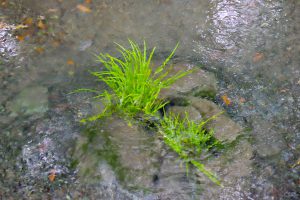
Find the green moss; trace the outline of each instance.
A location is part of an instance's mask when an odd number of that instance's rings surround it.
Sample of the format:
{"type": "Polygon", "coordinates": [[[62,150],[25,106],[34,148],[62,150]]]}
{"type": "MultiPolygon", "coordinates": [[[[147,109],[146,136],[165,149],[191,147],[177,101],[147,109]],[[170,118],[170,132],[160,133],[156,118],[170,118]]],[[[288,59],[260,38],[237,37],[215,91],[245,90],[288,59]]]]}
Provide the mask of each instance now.
{"type": "Polygon", "coordinates": [[[197,92],[199,93],[194,94],[194,96],[204,98],[211,100],[215,100],[216,96],[216,92],[211,90],[204,90],[202,91],[197,92]]]}
{"type": "Polygon", "coordinates": [[[84,149],[84,153],[86,153],[90,154],[93,158],[97,160],[96,163],[97,164],[103,160],[105,160],[111,167],[114,172],[115,172],[118,179],[119,180],[123,182],[127,179],[126,175],[128,170],[122,166],[121,162],[119,160],[119,156],[117,150],[118,147],[112,143],[109,137],[108,133],[102,133],[101,136],[100,136],[99,129],[96,125],[96,127],[91,127],[87,129],[86,128],[85,134],[88,138],[88,142],[82,145],[82,149],[84,149]],[[101,137],[101,145],[100,145],[96,142],[100,140],[95,139],[95,137],[101,137]]]}

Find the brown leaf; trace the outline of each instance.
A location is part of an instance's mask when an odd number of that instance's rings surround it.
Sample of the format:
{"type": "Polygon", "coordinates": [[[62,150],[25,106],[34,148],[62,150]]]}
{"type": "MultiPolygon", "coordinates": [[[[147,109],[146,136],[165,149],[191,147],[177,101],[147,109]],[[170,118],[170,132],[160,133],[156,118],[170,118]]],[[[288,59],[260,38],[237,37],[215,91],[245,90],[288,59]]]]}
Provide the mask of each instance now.
{"type": "Polygon", "coordinates": [[[40,54],[44,52],[45,49],[42,47],[35,47],[35,51],[38,53],[40,53],[40,54]]]}
{"type": "Polygon", "coordinates": [[[68,65],[74,65],[75,63],[72,59],[68,59],[67,62],[68,65]]]}
{"type": "Polygon", "coordinates": [[[56,170],[54,169],[53,168],[50,172],[50,174],[48,176],[49,181],[52,182],[55,180],[56,176],[56,170]]]}
{"type": "Polygon", "coordinates": [[[17,35],[16,37],[18,41],[22,42],[23,40],[24,42],[25,36],[23,35],[17,35]]]}
{"type": "Polygon", "coordinates": [[[222,99],[225,104],[226,106],[227,104],[227,106],[231,104],[231,101],[226,94],[220,97],[222,98],[222,99]]]}
{"type": "Polygon", "coordinates": [[[53,40],[55,41],[51,41],[53,42],[51,43],[53,47],[59,47],[61,44],[62,43],[58,40],[53,40]]]}
{"type": "Polygon", "coordinates": [[[44,24],[42,20],[39,20],[37,24],[37,27],[44,30],[45,28],[46,30],[46,25],[44,24]]]}
{"type": "Polygon", "coordinates": [[[77,7],[78,10],[85,13],[90,13],[91,11],[91,9],[81,4],[78,4],[77,7]]]}
{"type": "Polygon", "coordinates": [[[24,19],[23,24],[30,26],[33,24],[33,18],[27,17],[29,18],[25,18],[25,21],[24,19]]]}
{"type": "Polygon", "coordinates": [[[257,54],[256,52],[254,56],[253,57],[253,62],[257,62],[262,60],[264,58],[264,54],[262,53],[257,52],[257,54]]]}
{"type": "Polygon", "coordinates": [[[90,4],[92,1],[93,0],[85,0],[85,3],[90,4]]]}

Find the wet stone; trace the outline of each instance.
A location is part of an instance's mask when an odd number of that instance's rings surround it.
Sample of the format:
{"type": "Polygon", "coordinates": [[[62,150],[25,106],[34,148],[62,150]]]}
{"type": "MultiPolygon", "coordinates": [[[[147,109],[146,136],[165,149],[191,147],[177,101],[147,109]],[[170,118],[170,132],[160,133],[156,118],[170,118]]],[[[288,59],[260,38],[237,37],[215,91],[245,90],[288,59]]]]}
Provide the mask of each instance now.
{"type": "Polygon", "coordinates": [[[93,137],[87,136],[91,138],[80,137],[78,141],[77,155],[81,155],[79,158],[79,164],[78,166],[83,179],[89,182],[96,182],[101,180],[110,183],[120,181],[124,187],[137,189],[141,190],[153,187],[153,176],[158,172],[158,157],[159,157],[156,144],[154,137],[149,135],[141,128],[133,124],[129,125],[125,120],[117,117],[111,117],[104,120],[102,126],[94,129],[93,137]],[[104,166],[103,163],[107,163],[104,166]]]}
{"type": "Polygon", "coordinates": [[[286,144],[281,134],[280,133],[280,129],[278,128],[275,129],[274,125],[268,121],[259,118],[254,120],[253,122],[254,128],[253,133],[254,131],[254,137],[256,141],[255,145],[257,153],[262,157],[265,157],[275,155],[279,153],[284,149],[286,148],[286,144]]]}
{"type": "Polygon", "coordinates": [[[172,113],[179,116],[179,118],[184,119],[186,116],[187,113],[189,120],[196,122],[200,122],[202,119],[202,117],[199,111],[192,106],[172,106],[167,110],[167,114],[171,114],[172,113]]]}
{"type": "Polygon", "coordinates": [[[179,159],[177,154],[173,152],[169,151],[164,157],[163,162],[160,168],[160,172],[158,176],[159,180],[156,186],[159,190],[159,196],[163,197],[163,199],[174,199],[178,200],[185,199],[192,199],[196,192],[196,186],[195,182],[187,177],[187,173],[185,164],[179,159]]]}
{"type": "Polygon", "coordinates": [[[164,89],[161,92],[161,97],[166,98],[173,97],[179,95],[188,95],[206,97],[213,98],[215,95],[217,91],[217,80],[215,76],[211,73],[203,70],[196,66],[195,66],[188,64],[177,63],[177,64],[172,65],[172,70],[170,71],[169,76],[173,76],[179,72],[182,71],[186,71],[191,69],[195,70],[192,73],[185,76],[175,82],[170,88],[164,89]]]}
{"type": "MultiPolygon", "coordinates": [[[[243,131],[242,127],[227,116],[224,114],[220,114],[217,118],[213,120],[208,124],[208,128],[212,128],[214,130],[215,136],[218,139],[223,141],[225,140],[230,142],[231,141],[235,140],[238,135],[243,131]]],[[[224,110],[214,103],[208,100],[192,97],[188,98],[190,99],[191,104],[196,110],[200,112],[202,116],[206,118],[206,119],[218,114],[219,114],[225,111],[224,110]]]]}
{"type": "Polygon", "coordinates": [[[7,103],[7,107],[10,112],[11,110],[11,115],[15,116],[19,114],[23,113],[26,115],[38,114],[42,114],[46,112],[48,109],[48,90],[46,87],[38,86],[34,86],[23,89],[19,94],[18,93],[15,97],[11,102],[7,103]]]}
{"type": "Polygon", "coordinates": [[[248,192],[249,185],[245,185],[244,179],[250,176],[253,170],[253,165],[252,161],[253,155],[253,149],[251,145],[248,141],[244,139],[240,141],[236,145],[220,155],[219,157],[209,159],[209,160],[204,162],[206,168],[212,171],[217,175],[221,182],[224,187],[220,187],[213,184],[202,174],[198,172],[200,182],[204,185],[210,187],[210,189],[203,192],[202,195],[203,199],[241,199],[236,197],[242,197],[248,192]]]}

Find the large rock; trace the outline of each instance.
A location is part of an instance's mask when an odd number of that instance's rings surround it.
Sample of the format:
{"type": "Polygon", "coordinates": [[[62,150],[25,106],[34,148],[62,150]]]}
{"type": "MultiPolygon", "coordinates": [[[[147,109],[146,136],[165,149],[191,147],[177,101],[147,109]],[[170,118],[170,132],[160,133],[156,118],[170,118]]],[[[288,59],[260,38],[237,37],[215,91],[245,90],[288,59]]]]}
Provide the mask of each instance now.
{"type": "Polygon", "coordinates": [[[275,126],[271,123],[268,120],[256,117],[255,119],[252,119],[253,130],[253,134],[255,141],[255,148],[258,154],[262,157],[272,156],[277,154],[281,152],[282,150],[286,148],[286,144],[284,139],[282,136],[281,132],[284,132],[284,130],[280,130],[280,128],[275,126]]]}
{"type": "Polygon", "coordinates": [[[253,169],[253,164],[252,160],[253,154],[253,149],[250,143],[246,140],[240,140],[238,144],[220,155],[216,158],[209,159],[208,161],[204,162],[205,167],[215,173],[222,183],[223,187],[220,187],[212,183],[204,174],[198,173],[199,177],[198,178],[203,185],[204,186],[209,187],[209,190],[205,190],[202,194],[202,199],[220,199],[220,196],[226,199],[243,199],[240,197],[244,197],[245,190],[241,188],[248,188],[250,187],[245,180],[247,177],[251,176],[253,169]]]}
{"type": "Polygon", "coordinates": [[[41,114],[45,113],[48,109],[48,90],[46,87],[40,86],[33,86],[26,88],[16,95],[14,99],[6,105],[9,111],[11,111],[11,115],[15,116],[22,113],[28,115],[37,114],[41,114]]]}
{"type": "Polygon", "coordinates": [[[176,116],[178,115],[180,119],[184,119],[186,116],[187,113],[189,120],[196,122],[200,122],[202,119],[202,117],[199,111],[192,106],[171,106],[167,111],[167,115],[170,115],[172,113],[176,115],[176,116]]]}
{"type": "Polygon", "coordinates": [[[157,150],[161,147],[157,147],[155,138],[146,133],[143,129],[134,124],[130,124],[126,121],[115,116],[105,119],[101,127],[95,128],[97,134],[90,142],[88,138],[83,137],[79,138],[77,151],[79,156],[79,167],[82,180],[91,181],[101,180],[110,183],[116,180],[121,182],[126,188],[151,188],[153,185],[153,178],[157,173],[159,165],[158,160],[159,156],[157,150]],[[81,152],[81,146],[87,146],[86,152],[81,152]]]}
{"type": "Polygon", "coordinates": [[[181,71],[193,70],[193,72],[183,77],[178,80],[173,84],[172,84],[170,88],[163,89],[160,94],[161,98],[166,98],[173,97],[179,95],[189,95],[205,97],[214,97],[217,91],[217,81],[214,75],[215,74],[210,73],[199,68],[199,67],[187,64],[178,63],[173,65],[169,73],[168,77],[171,77],[181,71]]]}
{"type": "MultiPolygon", "coordinates": [[[[210,128],[214,129],[215,135],[216,138],[223,141],[226,140],[230,142],[231,141],[235,140],[238,135],[243,131],[242,127],[231,119],[225,114],[221,114],[213,120],[208,124],[208,128],[210,128]]],[[[225,111],[224,110],[214,103],[208,100],[192,97],[189,98],[189,99],[192,106],[201,113],[202,116],[207,119],[213,116],[221,113],[225,111]]]]}
{"type": "Polygon", "coordinates": [[[184,163],[179,159],[177,154],[171,151],[168,152],[168,153],[164,155],[164,157],[160,170],[156,187],[159,188],[159,196],[163,199],[181,200],[186,199],[192,199],[195,194],[195,190],[194,190],[196,186],[194,182],[189,180],[187,177],[187,171],[185,163],[184,163]]]}

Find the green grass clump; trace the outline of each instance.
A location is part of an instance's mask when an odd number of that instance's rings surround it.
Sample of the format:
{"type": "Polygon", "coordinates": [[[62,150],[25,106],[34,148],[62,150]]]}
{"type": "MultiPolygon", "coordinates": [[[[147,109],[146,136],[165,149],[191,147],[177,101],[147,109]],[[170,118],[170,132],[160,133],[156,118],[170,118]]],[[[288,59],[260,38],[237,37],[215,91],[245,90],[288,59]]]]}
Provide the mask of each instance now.
{"type": "Polygon", "coordinates": [[[127,49],[117,43],[118,49],[122,56],[120,59],[107,54],[101,54],[97,57],[99,62],[103,64],[105,70],[98,72],[92,72],[92,75],[96,76],[98,79],[106,83],[110,88],[96,97],[104,99],[105,107],[104,112],[87,119],[92,121],[102,117],[105,114],[117,111],[132,117],[138,114],[143,114],[147,116],[155,116],[160,109],[164,107],[167,101],[158,97],[161,89],[169,87],[173,83],[180,78],[192,72],[190,71],[180,71],[176,74],[170,77],[168,75],[171,68],[166,66],[177,49],[178,45],[177,45],[163,63],[154,70],[151,66],[151,62],[155,49],[154,47],[149,55],[147,52],[147,47],[145,41],[142,51],[137,44],[129,40],[131,49],[127,49]]]}
{"type": "Polygon", "coordinates": [[[199,158],[203,152],[207,152],[212,149],[218,148],[222,146],[222,143],[214,138],[213,135],[214,134],[213,130],[208,131],[204,127],[207,123],[218,116],[214,116],[206,120],[199,123],[189,120],[187,112],[184,119],[180,119],[180,117],[173,114],[165,115],[159,126],[159,130],[163,137],[164,142],[174,151],[181,157],[186,164],[188,171],[188,165],[190,164],[194,165],[197,169],[203,173],[211,180],[220,186],[220,182],[214,174],[205,168],[203,164],[194,158],[199,158]]]}
{"type": "MultiPolygon", "coordinates": [[[[90,121],[94,121],[115,112],[132,118],[142,116],[143,120],[148,120],[157,115],[159,110],[163,109],[168,102],[164,99],[159,99],[160,89],[167,88],[177,80],[192,72],[191,70],[187,71],[180,71],[176,74],[171,76],[169,74],[172,67],[167,65],[177,49],[178,44],[161,65],[154,68],[152,68],[151,62],[155,49],[154,47],[148,54],[146,42],[141,50],[137,44],[129,40],[130,48],[128,49],[118,44],[118,50],[122,56],[119,59],[108,54],[101,54],[97,57],[99,62],[103,64],[105,70],[97,72],[92,72],[92,75],[96,76],[99,80],[106,83],[109,88],[95,97],[101,99],[105,106],[104,110],[100,113],[94,116],[82,120],[82,122],[90,121]]],[[[165,143],[181,157],[187,165],[192,164],[214,182],[220,186],[220,182],[213,173],[206,169],[202,163],[196,157],[201,155],[204,151],[208,151],[221,144],[213,138],[213,131],[206,131],[203,126],[215,116],[208,120],[198,123],[189,120],[187,115],[183,120],[176,116],[172,115],[168,117],[166,114],[161,121],[155,123],[163,137],[165,143]]],[[[84,91],[97,92],[99,91],[88,89],[80,89],[76,91],[84,91]]]]}

